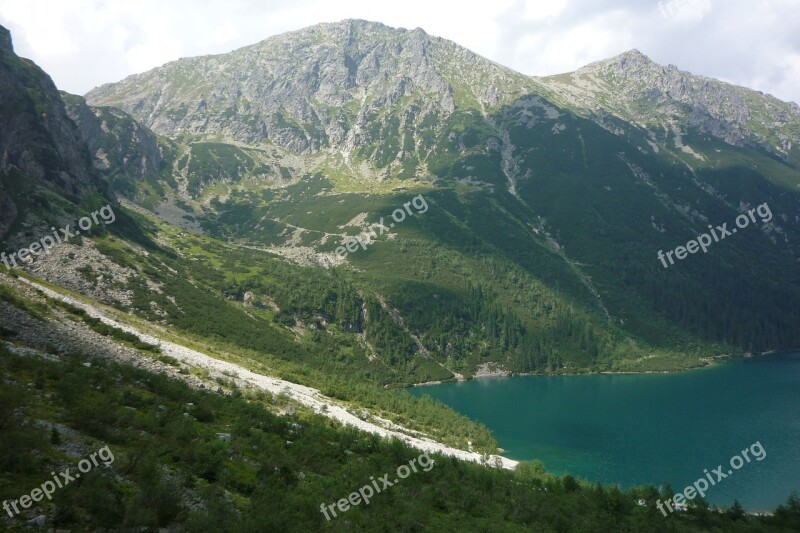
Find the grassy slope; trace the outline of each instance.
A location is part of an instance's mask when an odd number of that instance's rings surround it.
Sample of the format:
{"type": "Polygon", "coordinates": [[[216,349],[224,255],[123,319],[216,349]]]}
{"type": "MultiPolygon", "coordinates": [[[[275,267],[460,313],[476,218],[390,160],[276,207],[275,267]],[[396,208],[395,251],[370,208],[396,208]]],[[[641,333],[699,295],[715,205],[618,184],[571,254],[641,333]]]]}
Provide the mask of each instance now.
{"type": "MultiPolygon", "coordinates": [[[[469,439],[477,450],[494,452],[497,445],[489,430],[439,403],[420,400],[402,390],[383,390],[383,386],[397,386],[407,381],[424,381],[436,376],[418,373],[416,362],[401,370],[392,369],[379,360],[369,361],[358,335],[334,323],[324,329],[314,313],[335,313],[335,302],[339,295],[328,286],[334,280],[329,273],[321,280],[304,268],[289,265],[267,254],[237,253],[236,249],[204,238],[192,238],[171,226],[158,224],[164,230],[157,239],[170,239],[181,235],[183,260],[154,246],[147,254],[127,240],[108,233],[93,237],[99,248],[114,262],[141,270],[141,275],[131,278],[127,287],[133,293],[132,316],[127,305],[110,310],[115,319],[218,357],[227,358],[254,370],[318,388],[326,395],[351,403],[353,408],[366,407],[383,417],[410,428],[424,432],[448,444],[465,449],[469,439]],[[260,304],[249,306],[225,296],[226,290],[238,278],[239,283],[252,277],[264,285],[271,296],[264,295],[265,300],[278,303],[284,311],[280,313],[260,304]],[[229,280],[218,274],[223,270],[234,274],[229,280]]],[[[345,300],[353,305],[352,313],[359,312],[353,300],[345,300]]],[[[49,284],[54,290],[63,291],[61,287],[49,284]]],[[[71,293],[75,297],[90,302],[84,297],[71,293]]]]}
{"type": "MultiPolygon", "coordinates": [[[[568,476],[557,478],[543,473],[536,464],[520,468],[515,474],[437,457],[430,472],[421,471],[374,498],[369,507],[359,506],[328,523],[319,511],[320,504],[333,502],[419,455],[398,442],[389,443],[351,430],[331,427],[329,421],[303,413],[286,418],[269,413],[280,401],[265,395],[243,397],[198,391],[159,375],[77,354],[50,361],[13,355],[0,345],[0,365],[4,379],[0,392],[3,427],[0,450],[0,499],[16,499],[48,479],[47,471],[60,471],[107,444],[115,457],[110,468],[98,468],[55,493],[54,501],[38,505],[29,516],[46,511],[48,525],[69,528],[163,527],[179,523],[188,531],[241,531],[373,530],[391,527],[409,530],[537,530],[558,531],[606,528],[642,531],[698,531],[722,528],[727,531],[789,531],[800,523],[800,506],[795,500],[775,517],[741,517],[733,513],[716,514],[702,507],[664,519],[654,508],[635,505],[636,498],[655,499],[655,488],[639,488],[623,493],[614,488],[591,487],[568,476]],[[230,433],[231,443],[218,440],[216,433],[230,433]]],[[[18,518],[4,521],[13,529],[23,521],[18,518]]]]}
{"type": "MultiPolygon", "coordinates": [[[[240,193],[221,206],[223,215],[216,219],[218,235],[238,238],[240,242],[269,245],[285,239],[275,237],[287,228],[304,227],[303,243],[331,253],[341,240],[335,236],[321,243],[324,232],[343,232],[337,228],[361,212],[369,212],[368,223],[391,222],[390,213],[417,193],[425,195],[430,210],[407,219],[392,230],[399,236],[393,240],[385,239],[349,256],[362,288],[385,296],[439,361],[460,372],[473,372],[476,364],[490,360],[503,361],[510,369],[519,371],[599,368],[649,369],[632,362],[651,355],[671,360],[674,369],[698,364],[699,345],[706,353],[726,351],[674,330],[669,341],[658,347],[637,339],[606,319],[594,298],[565,258],[551,249],[545,238],[530,230],[537,221],[527,211],[516,209],[506,196],[501,200],[478,191],[421,188],[377,195],[319,195],[332,186],[321,177],[304,181],[264,200],[254,194],[240,193]],[[503,338],[486,333],[489,312],[502,324],[505,316],[525,330],[520,336],[544,344],[535,354],[527,356],[522,346],[508,346],[503,338]],[[444,346],[448,341],[459,346],[456,354],[445,353],[444,346]],[[557,327],[560,317],[570,323],[570,331],[557,327]],[[483,296],[479,298],[470,293],[470,287],[480,287],[483,296]],[[471,315],[458,316],[463,309],[476,309],[471,315]],[[455,322],[463,322],[460,332],[452,327],[455,322]],[[437,306],[421,304],[435,302],[437,306]]],[[[349,235],[357,235],[357,228],[344,228],[349,235]]]]}
{"type": "MultiPolygon", "coordinates": [[[[420,128],[416,160],[407,164],[430,171],[430,182],[413,181],[394,163],[362,153],[351,164],[361,165],[360,157],[390,172],[379,190],[341,186],[341,167],[303,176],[299,182],[281,189],[260,189],[257,181],[241,186],[226,186],[223,201],[211,200],[219,214],[206,214],[202,226],[216,236],[251,244],[280,245],[300,227],[300,244],[331,253],[341,240],[331,234],[359,213],[369,213],[369,222],[376,222],[418,192],[430,198],[431,210],[396,227],[398,238],[350,255],[360,289],[385,296],[440,364],[467,375],[481,362],[500,361],[513,371],[655,370],[695,367],[703,356],[794,347],[800,341],[792,325],[800,315],[795,298],[781,298],[784,293],[800,294],[800,278],[786,267],[763,272],[763,264],[789,265],[797,253],[792,240],[800,234],[791,217],[798,199],[789,187],[798,180],[798,171],[755,150],[737,150],[689,132],[683,140],[707,155],[705,163],[664,150],[654,154],[645,131],[620,122],[627,133],[622,138],[561,108],[559,118],[530,127],[519,121],[517,103],[494,110],[489,119],[468,111],[455,112],[439,130],[420,128]],[[669,250],[706,230],[707,224],[734,220],[741,203],[770,203],[785,234],[788,242],[774,242],[756,229],[666,271],[654,257],[657,250],[669,250]],[[507,193],[508,180],[499,152],[484,149],[489,144],[502,142],[500,131],[507,131],[512,144],[521,201],[507,193]],[[406,178],[406,189],[398,188],[396,177],[406,178]],[[554,122],[564,127],[557,135],[550,127],[554,122]]],[[[408,360],[403,348],[380,346],[394,362],[408,360]]],[[[376,136],[394,139],[400,132],[376,132],[376,136]]],[[[668,135],[657,142],[667,145],[675,141],[668,135]]]]}

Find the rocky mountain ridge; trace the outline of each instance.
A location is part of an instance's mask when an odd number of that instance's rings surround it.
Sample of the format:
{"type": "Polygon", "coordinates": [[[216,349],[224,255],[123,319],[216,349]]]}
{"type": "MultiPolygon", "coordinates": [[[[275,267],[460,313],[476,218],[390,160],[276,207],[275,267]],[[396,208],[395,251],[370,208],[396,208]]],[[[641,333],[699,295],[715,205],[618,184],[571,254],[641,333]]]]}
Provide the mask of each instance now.
{"type": "Polygon", "coordinates": [[[81,138],[93,156],[94,167],[108,179],[113,182],[117,178],[128,180],[144,179],[149,176],[157,176],[161,173],[164,159],[157,137],[150,129],[140,124],[125,113],[115,108],[107,107],[89,107],[82,97],[62,92],[61,94],[68,115],[78,127],[81,138]]]}
{"type": "Polygon", "coordinates": [[[711,135],[737,147],[756,146],[795,164],[800,163],[798,144],[800,137],[800,107],[795,103],[781,101],[774,97],[749,89],[679,70],[675,65],[660,66],[635,49],[612,58],[593,63],[571,73],[537,79],[556,101],[591,115],[611,114],[651,130],[655,138],[657,129],[669,130],[677,136],[689,129],[711,135]]]}
{"type": "Polygon", "coordinates": [[[680,137],[693,128],[737,147],[756,146],[795,164],[800,162],[797,139],[800,134],[800,107],[757,92],[657,64],[636,49],[583,67],[572,73],[545,77],[526,76],[496,64],[452,42],[429,35],[419,28],[411,31],[360,20],[347,20],[282,34],[226,54],[183,59],[90,91],[86,97],[91,105],[117,106],[160,134],[229,141],[254,145],[272,143],[296,153],[307,154],[329,149],[343,153],[369,155],[380,167],[392,161],[425,160],[433,149],[434,123],[443,123],[462,113],[477,113],[486,116],[525,97],[541,96],[564,108],[604,123],[608,114],[647,128],[653,138],[666,135],[680,137]],[[383,153],[379,143],[396,136],[391,153],[383,153]]]}
{"type": "Polygon", "coordinates": [[[395,30],[377,23],[350,20],[335,24],[322,24],[271,38],[228,54],[182,59],[146,73],[132,76],[117,84],[102,85],[85,95],[89,104],[117,106],[157,132],[166,135],[191,135],[222,138],[253,145],[269,142],[298,153],[312,153],[328,147],[348,152],[374,145],[375,139],[370,130],[392,128],[391,120],[401,120],[399,126],[414,131],[427,129],[432,122],[441,122],[454,112],[457,102],[468,101],[479,106],[491,106],[507,98],[522,84],[523,78],[448,41],[430,36],[422,30],[395,30]],[[456,81],[465,62],[470,64],[472,76],[456,81]],[[388,119],[387,110],[395,111],[388,119]]]}

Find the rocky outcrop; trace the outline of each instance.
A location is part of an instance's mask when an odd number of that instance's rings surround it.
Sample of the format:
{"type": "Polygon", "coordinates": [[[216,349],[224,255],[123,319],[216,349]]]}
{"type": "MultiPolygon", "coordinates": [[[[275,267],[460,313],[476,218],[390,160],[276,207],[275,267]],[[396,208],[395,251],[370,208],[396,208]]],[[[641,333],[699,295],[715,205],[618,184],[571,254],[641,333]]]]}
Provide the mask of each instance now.
{"type": "Polygon", "coordinates": [[[542,78],[538,80],[545,89],[552,92],[559,103],[591,112],[600,117],[607,113],[633,123],[670,131],[675,127],[693,128],[702,133],[709,134],[735,146],[757,146],[788,161],[800,162],[796,146],[796,134],[800,129],[800,108],[795,103],[783,102],[769,95],[679,70],[675,65],[661,66],[637,50],[632,50],[618,56],[585,66],[570,74],[542,78]]]}
{"type": "MultiPolygon", "coordinates": [[[[328,147],[349,152],[390,143],[393,151],[385,153],[384,162],[394,159],[400,151],[413,152],[420,142],[403,144],[406,130],[416,135],[446,120],[456,109],[456,92],[480,105],[495,105],[515,88],[511,80],[525,78],[442,39],[432,37],[421,30],[395,29],[367,21],[350,20],[339,23],[320,25],[281,35],[224,55],[183,59],[122,81],[94,89],[85,96],[90,105],[117,106],[160,134],[172,136],[182,133],[223,136],[232,141],[255,145],[268,141],[297,153],[312,153],[328,147]],[[476,86],[460,91],[468,75],[476,86]]],[[[400,160],[412,154],[400,154],[400,160]]]]}
{"type": "Polygon", "coordinates": [[[9,50],[13,52],[13,45],[11,36],[10,32],[7,28],[0,26],[0,49],[5,50],[9,50]]]}
{"type": "MultiPolygon", "coordinates": [[[[54,206],[43,204],[42,195],[36,193],[36,188],[42,187],[64,198],[67,203],[78,204],[89,195],[100,195],[110,199],[114,198],[107,185],[92,168],[88,152],[75,125],[67,115],[64,105],[55,86],[49,76],[30,61],[19,57],[14,52],[8,29],[0,27],[0,147],[0,200],[4,205],[4,214],[0,229],[7,231],[13,221],[6,220],[6,213],[23,210],[22,205],[32,204],[41,208],[41,216],[53,215],[54,206]]],[[[24,210],[30,215],[33,210],[24,210]]]]}
{"type": "Polygon", "coordinates": [[[90,107],[83,97],[62,92],[61,96],[65,104],[67,113],[77,126],[82,140],[86,144],[93,159],[93,164],[96,169],[110,180],[124,179],[137,180],[160,175],[163,169],[164,163],[157,137],[151,130],[120,110],[109,107],[90,107]]]}

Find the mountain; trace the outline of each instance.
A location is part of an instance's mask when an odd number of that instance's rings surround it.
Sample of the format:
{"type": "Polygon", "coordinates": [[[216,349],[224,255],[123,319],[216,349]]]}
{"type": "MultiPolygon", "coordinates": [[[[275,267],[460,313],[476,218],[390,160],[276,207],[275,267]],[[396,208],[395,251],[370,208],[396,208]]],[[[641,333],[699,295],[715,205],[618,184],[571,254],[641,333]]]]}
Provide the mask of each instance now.
{"type": "MultiPolygon", "coordinates": [[[[0,26],[0,214],[4,250],[15,250],[48,233],[47,223],[66,224],[105,203],[115,217],[17,268],[0,268],[0,490],[3,527],[15,528],[254,531],[335,529],[478,530],[659,529],[664,523],[655,501],[673,496],[668,486],[620,489],[547,473],[540,462],[522,463],[510,472],[489,429],[428,398],[417,399],[401,389],[407,384],[468,378],[484,372],[570,373],[591,370],[672,370],[704,365],[714,355],[797,345],[798,172],[790,150],[774,150],[754,136],[728,142],[683,107],[636,122],[626,106],[576,105],[560,92],[565,80],[529,79],[438,38],[361,21],[346,21],[289,33],[225,56],[182,60],[81,97],[57,92],[46,73],[13,53],[8,32],[0,26]],[[663,269],[655,255],[737,216],[753,217],[747,229],[682,262],[663,269]],[[345,516],[343,496],[379,473],[416,461],[422,470],[345,516]],[[36,496],[43,472],[71,472],[76,481],[46,500],[36,496]],[[233,87],[247,96],[247,107],[224,107],[233,87]]],[[[797,530],[800,504],[794,495],[773,514],[745,515],[737,504],[729,510],[710,509],[702,499],[668,519],[677,530],[797,530]]]]}
{"type": "Polygon", "coordinates": [[[418,193],[433,203],[429,212],[397,230],[397,237],[345,260],[398,315],[419,349],[454,371],[471,371],[488,360],[517,371],[570,367],[587,368],[670,366],[704,355],[789,348],[799,345],[800,294],[797,141],[798,107],[746,89],[658,65],[635,50],[560,76],[537,78],[522,75],[421,30],[396,29],[365,21],[347,20],[280,35],[227,54],[185,59],[95,89],[85,96],[90,105],[114,106],[178,144],[172,193],[164,196],[162,211],[175,211],[176,204],[209,235],[264,248],[305,265],[336,265],[335,248],[418,193]],[[666,270],[656,252],[667,252],[761,204],[771,212],[729,241],[666,270]]]}
{"type": "Polygon", "coordinates": [[[32,232],[31,228],[38,225],[46,231],[48,227],[69,214],[78,214],[77,207],[92,197],[114,202],[114,196],[107,184],[93,170],[89,156],[76,127],[67,114],[59,93],[49,76],[30,61],[19,57],[14,52],[10,32],[0,26],[0,136],[0,238],[25,228],[28,234],[32,232]]]}
{"type": "Polygon", "coordinates": [[[252,145],[268,142],[297,153],[314,153],[325,147],[348,151],[369,149],[383,151],[386,147],[376,146],[372,130],[387,136],[399,136],[398,128],[407,128],[419,136],[408,140],[408,151],[424,152],[418,141],[435,121],[452,115],[457,105],[495,105],[503,99],[508,100],[524,78],[445,40],[429,36],[422,30],[395,30],[376,23],[352,20],[337,24],[324,24],[278,36],[222,56],[207,56],[176,61],[144,74],[130,77],[122,83],[101,86],[86,96],[92,105],[116,105],[162,135],[206,135],[252,145]],[[401,116],[401,124],[392,123],[401,116]]]}
{"type": "Polygon", "coordinates": [[[675,148],[682,149],[680,142],[681,131],[689,127],[738,147],[751,146],[759,148],[796,166],[800,161],[800,150],[796,142],[800,129],[800,106],[792,102],[784,102],[762,93],[682,71],[673,65],[662,66],[654,62],[637,50],[631,50],[616,57],[590,64],[572,73],[543,78],[539,80],[556,101],[596,115],[610,114],[628,122],[648,128],[653,137],[673,137],[675,148]]]}
{"type": "MultiPolygon", "coordinates": [[[[133,192],[130,184],[149,180],[152,185],[158,187],[156,179],[166,170],[169,146],[161,146],[157,137],[150,129],[142,125],[123,112],[115,108],[93,107],[88,106],[82,97],[62,92],[61,97],[68,115],[78,128],[81,139],[92,155],[94,169],[99,173],[116,189],[123,193],[133,192]]],[[[164,176],[168,178],[170,173],[166,172],[164,176]]]]}
{"type": "Polygon", "coordinates": [[[34,268],[36,274],[142,316],[201,335],[230,336],[226,328],[243,329],[235,342],[249,350],[278,350],[282,357],[387,385],[467,376],[491,368],[514,372],[675,369],[703,365],[709,356],[792,348],[800,343],[798,187],[800,177],[790,144],[772,145],[770,140],[792,133],[793,106],[747,90],[659,66],[636,51],[558,77],[532,78],[509,70],[444,39],[370,22],[348,20],[281,35],[227,54],[181,60],[91,91],[84,99],[62,93],[75,143],[83,146],[85,172],[107,179],[116,193],[144,207],[121,241],[99,239],[97,251],[119,265],[104,274],[83,261],[65,269],[55,257],[41,259],[34,268]],[[666,269],[659,256],[759,205],[750,228],[666,269]],[[347,354],[297,344],[297,331],[339,331],[347,354]],[[762,131],[743,118],[774,111],[778,125],[762,131]],[[718,103],[747,95],[747,113],[718,103]],[[376,223],[393,220],[404,203],[409,216],[377,232],[376,223]],[[357,236],[362,243],[357,252],[336,252],[357,236]],[[217,321],[208,321],[208,309],[217,309],[217,321]]]}

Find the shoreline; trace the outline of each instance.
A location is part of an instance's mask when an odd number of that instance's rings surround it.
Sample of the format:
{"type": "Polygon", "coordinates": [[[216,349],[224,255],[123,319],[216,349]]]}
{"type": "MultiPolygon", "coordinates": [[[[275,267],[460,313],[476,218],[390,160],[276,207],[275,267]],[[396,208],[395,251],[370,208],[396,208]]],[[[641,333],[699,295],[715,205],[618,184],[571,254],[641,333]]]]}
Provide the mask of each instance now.
{"type": "Polygon", "coordinates": [[[517,377],[528,376],[569,376],[592,375],[634,375],[657,374],[669,374],[709,369],[715,367],[724,362],[739,359],[748,359],[786,353],[800,352],[800,348],[786,351],[769,350],[759,353],[727,354],[698,358],[703,364],[696,366],[663,370],[623,370],[579,371],[571,370],[547,373],[527,372],[515,372],[496,367],[497,363],[490,362],[479,365],[475,373],[469,377],[453,372],[455,376],[449,379],[407,384],[401,388],[431,386],[452,383],[470,381],[476,379],[517,377]]]}

